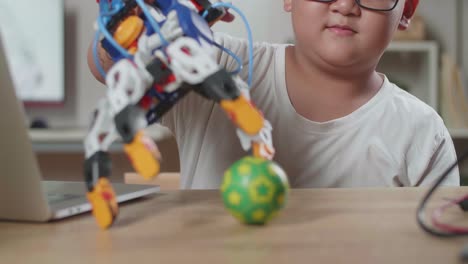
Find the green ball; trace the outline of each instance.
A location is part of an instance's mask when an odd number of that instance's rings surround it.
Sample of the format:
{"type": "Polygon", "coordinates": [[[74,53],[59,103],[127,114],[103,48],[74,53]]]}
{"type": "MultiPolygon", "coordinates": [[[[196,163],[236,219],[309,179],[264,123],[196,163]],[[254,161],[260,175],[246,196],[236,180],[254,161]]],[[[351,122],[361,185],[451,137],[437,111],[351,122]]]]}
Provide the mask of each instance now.
{"type": "Polygon", "coordinates": [[[289,189],[289,185],[287,177],[284,171],[275,163],[265,159],[247,156],[236,162],[226,170],[221,188],[221,192],[224,204],[229,212],[242,223],[256,225],[263,225],[273,218],[286,203],[289,189]]]}

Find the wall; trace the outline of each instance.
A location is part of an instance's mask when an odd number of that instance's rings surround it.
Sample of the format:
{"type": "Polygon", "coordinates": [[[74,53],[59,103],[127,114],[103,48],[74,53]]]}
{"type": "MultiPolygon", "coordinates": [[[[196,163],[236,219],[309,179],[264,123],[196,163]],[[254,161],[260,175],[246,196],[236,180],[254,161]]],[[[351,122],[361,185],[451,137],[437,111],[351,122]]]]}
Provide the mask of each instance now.
{"type": "Polygon", "coordinates": [[[93,24],[97,14],[97,5],[95,1],[84,1],[64,0],[65,6],[65,57],[66,67],[65,69],[66,101],[64,106],[44,108],[28,108],[27,111],[30,117],[46,117],[51,125],[55,127],[62,126],[74,127],[78,126],[82,127],[87,126],[89,119],[89,115],[100,97],[104,95],[104,86],[100,84],[93,78],[88,69],[86,59],[88,45],[92,39],[93,33],[93,24]]]}
{"type": "Polygon", "coordinates": [[[428,31],[428,38],[436,40],[440,43],[441,50],[447,52],[456,58],[457,54],[458,41],[457,34],[457,0],[447,0],[443,1],[437,0],[424,0],[420,1],[420,5],[418,10],[419,14],[423,16],[427,25],[428,31]]]}
{"type": "Polygon", "coordinates": [[[458,0],[462,2],[462,10],[460,15],[459,16],[461,15],[460,22],[462,26],[463,38],[460,50],[462,52],[464,73],[465,87],[468,93],[468,16],[465,15],[468,14],[468,1],[464,0],[458,0]]]}
{"type": "MultiPolygon", "coordinates": [[[[245,15],[251,25],[254,40],[259,41],[278,42],[283,43],[293,38],[292,28],[289,13],[284,12],[283,9],[282,0],[257,0],[253,1],[237,0],[233,0],[232,4],[239,8],[245,15]]],[[[231,23],[217,23],[212,29],[216,31],[228,32],[232,35],[239,37],[247,37],[247,35],[244,24],[238,15],[234,12],[231,12],[236,15],[236,19],[231,23]]]]}

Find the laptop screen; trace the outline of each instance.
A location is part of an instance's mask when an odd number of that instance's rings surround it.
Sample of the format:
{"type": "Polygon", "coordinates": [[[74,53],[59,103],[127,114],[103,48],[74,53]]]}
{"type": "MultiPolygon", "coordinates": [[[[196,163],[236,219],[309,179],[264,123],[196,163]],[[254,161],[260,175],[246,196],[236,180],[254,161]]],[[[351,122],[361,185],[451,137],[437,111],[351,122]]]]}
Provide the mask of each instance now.
{"type": "Polygon", "coordinates": [[[0,32],[2,36],[4,47],[17,95],[21,100],[27,103],[62,103],[65,97],[64,80],[64,13],[63,0],[31,1],[7,0],[0,0],[0,32]]]}

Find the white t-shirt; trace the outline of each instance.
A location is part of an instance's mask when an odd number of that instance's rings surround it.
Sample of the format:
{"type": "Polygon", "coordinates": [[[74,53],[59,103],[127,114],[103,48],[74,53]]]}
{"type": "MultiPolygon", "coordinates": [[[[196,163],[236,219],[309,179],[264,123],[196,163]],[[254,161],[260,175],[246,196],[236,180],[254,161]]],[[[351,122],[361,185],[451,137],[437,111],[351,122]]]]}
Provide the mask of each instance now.
{"type": "MultiPolygon", "coordinates": [[[[286,89],[285,72],[285,45],[262,43],[256,43],[254,50],[254,66],[253,83],[251,93],[252,99],[273,126],[273,143],[276,150],[275,160],[287,173],[292,187],[359,187],[382,186],[417,186],[431,183],[457,159],[452,140],[440,116],[430,107],[412,95],[399,88],[385,77],[384,83],[378,93],[364,105],[349,115],[333,120],[321,123],[310,121],[297,113],[291,103],[286,89]]],[[[217,104],[204,98],[193,92],[184,98],[162,118],[161,123],[173,131],[178,144],[181,164],[181,188],[219,188],[225,170],[233,163],[246,155],[236,134],[236,128],[217,104]]],[[[216,33],[216,41],[232,51],[247,62],[247,41],[216,33]]],[[[230,72],[236,69],[236,61],[224,52],[218,57],[220,64],[225,66],[230,72]]],[[[459,185],[459,173],[457,167],[443,184],[447,185],[459,185]]],[[[247,79],[246,66],[240,76],[247,79]]]]}

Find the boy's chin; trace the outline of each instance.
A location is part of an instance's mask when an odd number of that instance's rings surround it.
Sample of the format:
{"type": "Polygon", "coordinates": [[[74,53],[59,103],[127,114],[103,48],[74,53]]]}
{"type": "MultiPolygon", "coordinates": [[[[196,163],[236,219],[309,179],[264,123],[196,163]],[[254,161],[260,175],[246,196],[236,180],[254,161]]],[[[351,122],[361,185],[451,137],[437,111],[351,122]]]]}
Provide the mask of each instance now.
{"type": "Polygon", "coordinates": [[[321,59],[328,65],[338,68],[343,68],[350,67],[357,64],[359,60],[359,56],[354,52],[348,52],[341,50],[337,50],[334,52],[321,53],[321,59]]]}

